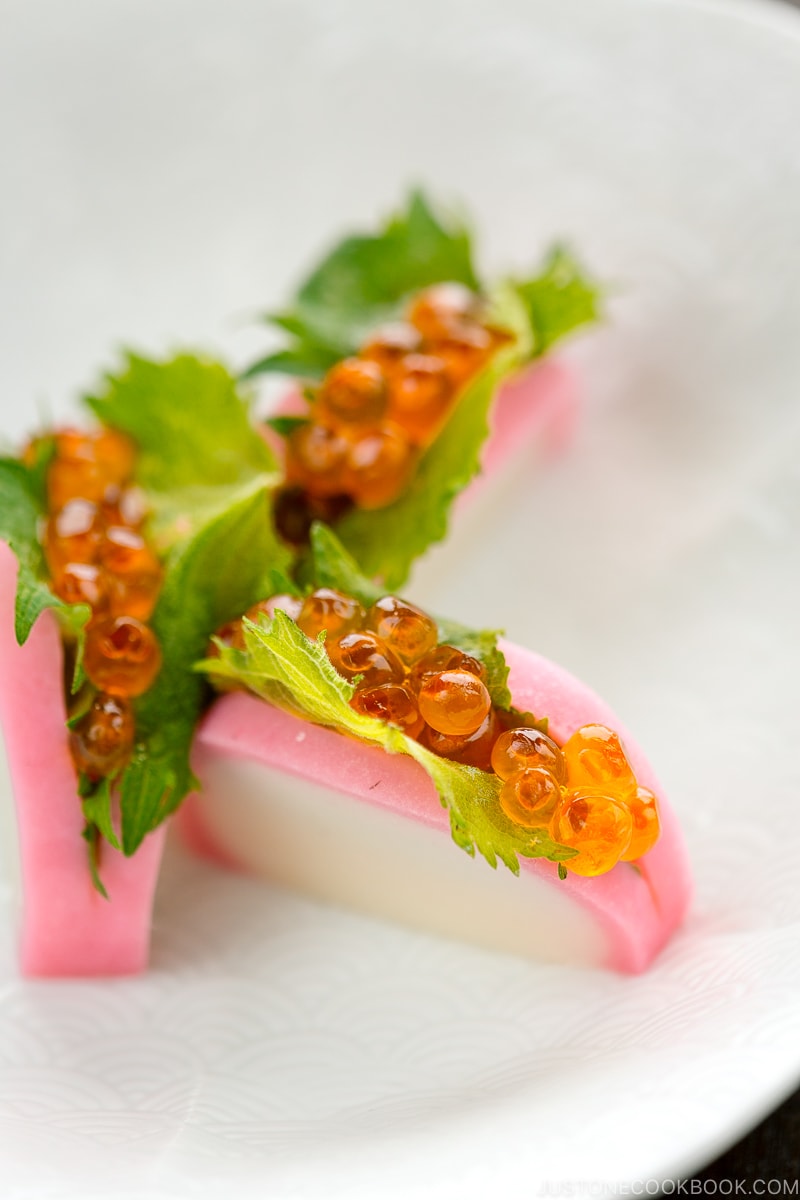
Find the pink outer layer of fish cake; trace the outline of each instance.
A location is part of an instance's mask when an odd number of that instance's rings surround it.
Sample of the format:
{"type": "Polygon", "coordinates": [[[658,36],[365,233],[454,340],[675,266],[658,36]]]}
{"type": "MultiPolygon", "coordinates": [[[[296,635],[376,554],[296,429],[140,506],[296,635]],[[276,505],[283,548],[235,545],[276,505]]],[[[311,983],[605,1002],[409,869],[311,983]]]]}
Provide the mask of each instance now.
{"type": "Polygon", "coordinates": [[[16,559],[5,543],[0,541],[0,714],[16,805],[23,899],[20,956],[22,971],[29,976],[74,976],[131,974],[145,969],[148,960],[152,905],[164,839],[164,827],[149,836],[131,859],[105,845],[102,849],[101,876],[110,898],[107,902],[93,887],[88,869],[87,846],[81,835],[84,823],[66,734],[60,633],[53,613],[45,612],[38,619],[25,645],[20,648],[14,636],[14,603],[17,569],[16,559]]]}
{"type": "MultiPolygon", "coordinates": [[[[303,722],[244,693],[232,693],[220,699],[206,716],[195,740],[194,768],[202,780],[208,756],[228,756],[254,761],[331,789],[369,805],[390,810],[450,836],[448,818],[424,769],[408,756],[393,756],[327,729],[303,722]],[[302,731],[302,755],[296,751],[302,731]]],[[[545,877],[591,914],[610,949],[606,967],[633,973],[644,970],[684,917],[691,895],[691,877],[684,841],[672,810],[661,800],[662,833],[655,847],[634,867],[623,863],[602,877],[588,878],[572,875],[560,882],[555,865],[541,860],[521,859],[523,871],[545,877]]],[[[598,721],[620,732],[640,783],[664,797],[648,761],[605,703],[577,679],[553,663],[512,643],[502,643],[510,669],[509,682],[516,706],[549,716],[552,735],[562,744],[579,726],[598,721]]],[[[197,810],[190,804],[183,814],[184,833],[197,850],[225,861],[197,810]]],[[[453,844],[452,854],[463,853],[453,844]]]]}

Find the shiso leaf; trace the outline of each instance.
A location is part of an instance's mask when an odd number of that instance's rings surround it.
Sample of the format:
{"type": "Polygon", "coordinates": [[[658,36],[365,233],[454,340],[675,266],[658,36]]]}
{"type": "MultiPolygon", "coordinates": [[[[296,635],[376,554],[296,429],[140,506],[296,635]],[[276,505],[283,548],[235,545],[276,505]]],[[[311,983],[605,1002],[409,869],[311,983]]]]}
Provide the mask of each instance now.
{"type": "Polygon", "coordinates": [[[278,469],[273,453],[251,424],[248,397],[241,394],[241,386],[222,364],[190,354],[181,354],[163,363],[129,352],[119,373],[106,375],[104,388],[96,395],[85,396],[85,403],[101,421],[130,435],[140,449],[136,472],[137,482],[147,490],[149,498],[158,493],[235,484],[278,469]]]}
{"type": "Polygon", "coordinates": [[[246,373],[247,377],[271,370],[318,380],[337,360],[354,353],[367,336],[380,323],[398,316],[410,294],[439,281],[458,281],[475,290],[480,288],[473,265],[470,233],[459,221],[435,209],[421,191],[411,193],[407,205],[375,234],[350,235],[337,244],[302,283],[288,311],[266,318],[290,337],[288,347],[253,364],[246,373]]]}
{"type": "Polygon", "coordinates": [[[112,818],[112,781],[108,778],[104,778],[84,796],[82,803],[84,816],[88,825],[96,827],[105,840],[115,848],[120,850],[120,845],[112,818]]]}
{"type": "Polygon", "coordinates": [[[601,319],[602,289],[588,277],[572,252],[566,246],[556,245],[549,252],[537,277],[512,284],[525,307],[533,334],[534,352],[536,356],[543,355],[558,341],[578,327],[601,319]]]}
{"type": "Polygon", "coordinates": [[[133,853],[146,835],[170,814],[195,784],[189,765],[189,752],[196,723],[207,695],[204,682],[191,668],[206,651],[211,634],[224,623],[235,618],[269,591],[288,566],[288,553],[277,541],[267,518],[266,480],[262,476],[234,489],[219,489],[217,513],[207,514],[188,540],[173,547],[167,557],[165,579],[151,623],[163,651],[163,666],[153,686],[135,702],[136,744],[132,759],[118,781],[122,823],[122,847],[127,856],[133,853]]]}
{"type": "Polygon", "coordinates": [[[336,672],[325,652],[323,639],[309,640],[285,614],[279,611],[272,619],[260,624],[244,621],[245,650],[218,644],[219,658],[206,659],[197,666],[212,678],[235,680],[265,700],[303,718],[382,748],[385,752],[411,755],[430,775],[442,804],[449,812],[453,840],[470,855],[480,853],[493,868],[501,860],[514,874],[519,874],[519,857],[544,857],[556,862],[569,859],[575,852],[552,841],[546,829],[526,830],[509,822],[497,802],[502,783],[495,775],[438,757],[393,726],[356,712],[349,705],[355,687],[336,672]]]}
{"type": "Polygon", "coordinates": [[[328,587],[337,589],[357,599],[368,608],[386,592],[364,573],[356,559],[344,546],[333,530],[322,522],[314,522],[310,534],[310,559],[307,572],[308,581],[313,588],[328,587]]]}
{"type": "Polygon", "coordinates": [[[87,822],[82,832],[82,836],[87,844],[87,857],[91,881],[95,889],[105,900],[109,900],[109,895],[102,881],[100,873],[100,856],[102,841],[100,830],[95,824],[87,822]]]}
{"type": "Polygon", "coordinates": [[[375,234],[348,237],[338,244],[302,284],[287,311],[267,319],[285,335],[286,346],[253,365],[245,375],[274,371],[319,380],[335,362],[355,352],[380,323],[401,316],[412,294],[436,282],[456,281],[484,294],[491,323],[511,336],[463,391],[443,430],[422,456],[411,484],[395,502],[376,511],[353,509],[336,524],[338,534],[370,576],[380,579],[389,590],[403,585],[416,558],[446,536],[452,502],[479,472],[481,451],[489,431],[489,413],[494,396],[504,380],[581,325],[599,317],[601,292],[565,246],[554,246],[547,254],[540,269],[527,279],[507,280],[488,290],[480,285],[473,263],[471,237],[464,224],[439,212],[421,192],[411,194],[405,209],[375,234]]]}
{"type": "Polygon", "coordinates": [[[489,434],[491,408],[499,387],[516,371],[551,347],[556,339],[595,315],[598,289],[584,280],[567,251],[559,251],[555,259],[551,256],[542,275],[523,284],[500,284],[490,297],[491,322],[511,335],[509,341],[500,347],[486,366],[466,385],[439,435],[423,454],[409,485],[393,503],[376,510],[353,509],[336,524],[336,532],[346,547],[356,555],[365,573],[382,581],[390,591],[403,586],[414,563],[431,545],[446,539],[453,502],[479,472],[482,451],[489,434]]]}

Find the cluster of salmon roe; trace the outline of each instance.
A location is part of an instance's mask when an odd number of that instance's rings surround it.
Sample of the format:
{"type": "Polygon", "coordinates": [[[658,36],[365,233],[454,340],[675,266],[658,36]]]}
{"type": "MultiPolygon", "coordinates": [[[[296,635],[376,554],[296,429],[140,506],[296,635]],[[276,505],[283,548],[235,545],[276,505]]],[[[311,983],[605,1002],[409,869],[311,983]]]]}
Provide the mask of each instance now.
{"type": "MultiPolygon", "coordinates": [[[[304,598],[284,594],[274,595],[250,608],[244,616],[256,623],[282,609],[311,640],[326,630],[325,649],[338,672],[357,685],[350,704],[359,712],[391,723],[438,755],[494,773],[503,781],[499,802],[505,816],[517,826],[547,830],[555,841],[578,851],[565,865],[580,875],[598,875],[611,869],[619,861],[632,861],[647,853],[659,835],[659,818],[655,795],[639,786],[616,732],[597,723],[579,728],[562,748],[540,728],[513,725],[514,717],[493,705],[483,664],[456,647],[438,642],[437,624],[417,607],[396,597],[386,595],[366,610],[356,599],[332,588],[320,588],[304,598]]],[[[225,627],[218,635],[225,643],[244,649],[241,620],[225,627]]]]}
{"type": "Polygon", "coordinates": [[[327,374],[316,393],[311,418],[297,427],[288,438],[286,456],[286,484],[276,497],[275,518],[278,530],[289,543],[302,544],[314,519],[333,522],[352,505],[371,510],[391,503],[409,483],[420,453],[438,434],[463,386],[483,366],[505,336],[486,323],[479,296],[461,285],[447,282],[418,293],[404,320],[379,329],[356,356],[338,362],[327,374]]]}
{"type": "Polygon", "coordinates": [[[71,732],[71,749],[77,768],[95,781],[113,773],[126,763],[133,748],[135,729],[131,700],[149,689],[161,667],[161,652],[156,636],[146,623],[154,610],[162,579],[162,567],[142,533],[147,511],[142,492],[131,483],[136,449],[127,437],[107,427],[91,432],[66,429],[56,433],[46,480],[48,509],[41,538],[52,590],[65,602],[87,604],[93,613],[87,627],[83,665],[87,678],[97,691],[89,710],[71,732]]]}
{"type": "Polygon", "coordinates": [[[554,740],[537,729],[515,728],[500,735],[492,751],[492,769],[504,781],[499,802],[508,819],[526,828],[546,827],[555,841],[578,851],[566,864],[569,870],[581,875],[598,875],[608,871],[619,861],[634,861],[651,849],[659,834],[658,803],[653,793],[639,785],[617,734],[604,725],[592,724],[579,728],[560,749],[554,740]]]}

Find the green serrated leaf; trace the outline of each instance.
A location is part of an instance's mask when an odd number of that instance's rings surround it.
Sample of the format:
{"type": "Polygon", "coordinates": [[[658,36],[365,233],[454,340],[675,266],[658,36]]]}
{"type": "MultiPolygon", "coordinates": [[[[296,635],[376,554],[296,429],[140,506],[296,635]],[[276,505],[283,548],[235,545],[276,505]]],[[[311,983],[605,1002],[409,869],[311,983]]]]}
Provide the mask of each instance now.
{"type": "Polygon", "coordinates": [[[176,808],[194,783],[189,764],[189,753],[195,725],[206,697],[205,684],[191,668],[205,652],[212,632],[270,593],[277,577],[282,583],[289,565],[289,552],[277,542],[267,515],[267,481],[261,477],[234,489],[218,488],[216,513],[205,510],[203,523],[195,527],[188,541],[174,546],[167,559],[165,579],[151,623],[163,650],[163,666],[152,688],[135,703],[137,751],[119,780],[123,851],[132,855],[145,836],[176,808]]]}
{"type": "MultiPolygon", "coordinates": [[[[489,322],[510,335],[481,373],[464,389],[441,433],[423,455],[410,484],[395,502],[378,510],[351,509],[336,525],[337,532],[367,573],[393,591],[403,585],[416,558],[446,537],[452,502],[479,472],[482,448],[489,432],[489,412],[496,392],[505,379],[578,326],[597,318],[600,292],[567,249],[557,246],[549,252],[540,271],[533,278],[502,282],[485,294],[489,322]]],[[[381,322],[401,315],[412,294],[433,283],[454,279],[478,291],[479,285],[472,262],[469,236],[463,226],[438,216],[423,195],[413,194],[405,211],[373,236],[347,237],[333,249],[299,289],[290,310],[271,319],[290,341],[287,347],[254,365],[250,373],[276,369],[317,380],[338,360],[354,353],[381,322]]],[[[306,565],[301,563],[299,578],[306,578],[306,565]]]]}
{"type": "Polygon", "coordinates": [[[28,462],[27,453],[25,457],[31,492],[40,510],[44,511],[47,505],[47,476],[48,470],[56,451],[55,436],[45,433],[32,439],[28,446],[33,462],[28,462]]]}
{"type": "Polygon", "coordinates": [[[239,377],[244,381],[266,373],[281,374],[313,381],[319,381],[337,360],[339,356],[336,350],[319,347],[302,341],[295,348],[278,351],[254,362],[239,377]]]}
{"type": "Polygon", "coordinates": [[[92,795],[98,783],[90,778],[85,772],[81,771],[77,777],[77,791],[78,795],[82,800],[86,799],[92,795]]]}
{"type": "Polygon", "coordinates": [[[383,748],[388,753],[404,753],[414,758],[430,775],[443,806],[449,811],[453,838],[469,854],[479,853],[494,867],[499,859],[515,874],[519,871],[519,856],[548,858],[555,862],[571,858],[575,852],[552,841],[546,830],[526,830],[509,822],[497,802],[502,783],[495,775],[439,757],[388,724],[356,712],[349,704],[355,686],[338,675],[327,657],[322,642],[308,639],[289,618],[279,611],[272,620],[259,625],[244,622],[245,650],[236,650],[219,644],[219,658],[204,660],[197,668],[218,679],[235,679],[266,700],[302,717],[383,748]]]}
{"type": "Polygon", "coordinates": [[[178,489],[238,484],[261,474],[277,470],[275,456],[250,423],[249,397],[241,395],[235,379],[221,364],[186,353],[162,363],[128,353],[121,373],[106,376],[104,392],[84,398],[87,405],[102,421],[129,434],[138,444],[137,481],[151,493],[169,493],[178,489]]]}
{"type": "Polygon", "coordinates": [[[514,284],[515,290],[524,304],[534,336],[534,353],[539,356],[547,352],[553,344],[580,326],[599,320],[602,291],[597,284],[589,279],[571,252],[565,246],[555,246],[550,251],[540,272],[535,278],[514,284]]]}
{"type": "Polygon", "coordinates": [[[87,844],[87,859],[92,883],[95,889],[105,900],[109,900],[109,896],[100,876],[100,868],[101,836],[97,827],[87,823],[81,834],[87,844]]]}
{"type": "Polygon", "coordinates": [[[69,714],[66,723],[68,729],[73,730],[79,726],[90,709],[97,693],[95,688],[87,683],[74,693],[74,699],[70,706],[69,714]]]}
{"type": "Polygon", "coordinates": [[[421,191],[412,193],[405,209],[389,220],[377,234],[348,236],[336,245],[300,286],[290,310],[266,319],[291,337],[289,347],[257,362],[246,372],[247,377],[265,371],[278,371],[318,379],[337,361],[353,353],[376,326],[398,315],[411,294],[433,283],[454,280],[478,291],[479,285],[472,262],[470,235],[461,223],[435,210],[421,191]]]}
{"type": "Polygon", "coordinates": [[[121,848],[112,819],[112,781],[108,778],[102,778],[87,796],[83,794],[82,806],[87,825],[94,826],[108,843],[116,849],[121,848]]]}
{"type": "Polygon", "coordinates": [[[332,587],[354,597],[367,607],[387,593],[364,573],[354,557],[345,547],[331,528],[320,522],[315,522],[310,533],[310,581],[314,587],[332,587]]]}

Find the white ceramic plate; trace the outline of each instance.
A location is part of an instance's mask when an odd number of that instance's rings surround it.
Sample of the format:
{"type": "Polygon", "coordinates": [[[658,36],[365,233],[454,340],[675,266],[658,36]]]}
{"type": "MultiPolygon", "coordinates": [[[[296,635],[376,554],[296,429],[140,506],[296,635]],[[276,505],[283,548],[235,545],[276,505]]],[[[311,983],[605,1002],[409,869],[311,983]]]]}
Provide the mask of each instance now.
{"type": "Polygon", "coordinates": [[[42,399],[60,415],[122,340],[154,352],[196,340],[244,362],[264,344],[248,314],[275,302],[333,231],[389,209],[412,178],[469,204],[482,230],[484,262],[524,267],[549,237],[566,232],[615,291],[608,327],[572,352],[586,379],[587,419],[573,453],[533,480],[522,465],[418,572],[413,593],[423,602],[477,623],[506,624],[511,636],[561,660],[607,695],[656,761],[688,831],[699,887],[690,923],[643,979],[527,965],[324,910],[171,853],[158,898],[152,974],[124,983],[22,983],[16,975],[9,905],[0,920],[0,1158],[4,1197],[379,1197],[460,1197],[595,1192],[602,1181],[675,1178],[720,1151],[800,1078],[800,923],[797,720],[800,511],[800,148],[800,42],[795,14],[766,3],[688,4],[617,0],[415,0],[391,6],[349,2],[5,3],[0,72],[2,140],[2,430],[21,434],[42,399]]]}

